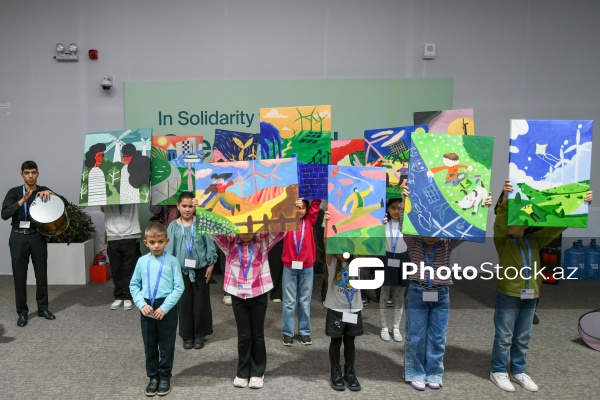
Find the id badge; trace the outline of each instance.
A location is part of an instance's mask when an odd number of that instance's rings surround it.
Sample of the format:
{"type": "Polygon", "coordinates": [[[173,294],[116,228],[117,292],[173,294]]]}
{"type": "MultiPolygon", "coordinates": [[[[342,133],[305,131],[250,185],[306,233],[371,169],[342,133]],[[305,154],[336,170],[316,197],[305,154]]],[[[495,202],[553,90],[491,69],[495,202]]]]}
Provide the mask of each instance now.
{"type": "Polygon", "coordinates": [[[149,318],[157,320],[156,316],[154,314],[150,314],[145,316],[147,318],[149,318]]]}
{"type": "Polygon", "coordinates": [[[388,267],[399,268],[400,266],[400,260],[398,259],[388,259],[388,267]]]}
{"type": "Polygon", "coordinates": [[[353,324],[357,324],[358,320],[358,314],[356,314],[348,312],[343,312],[343,315],[342,322],[353,324]]]}
{"type": "Polygon", "coordinates": [[[30,227],[30,221],[20,221],[19,226],[19,228],[29,229],[30,227]]]}
{"type": "Polygon", "coordinates": [[[249,284],[238,284],[237,286],[238,290],[238,294],[251,295],[252,293],[251,285],[249,284]]]}
{"type": "Polygon", "coordinates": [[[423,294],[423,301],[426,302],[438,302],[438,292],[436,291],[424,291],[423,294]]]}
{"type": "Polygon", "coordinates": [[[534,289],[521,289],[521,299],[534,299],[535,292],[534,289]]]}
{"type": "Polygon", "coordinates": [[[194,259],[185,259],[184,266],[188,268],[196,268],[196,260],[194,259]]]}
{"type": "Polygon", "coordinates": [[[301,261],[292,261],[292,269],[303,269],[303,262],[301,261]]]}

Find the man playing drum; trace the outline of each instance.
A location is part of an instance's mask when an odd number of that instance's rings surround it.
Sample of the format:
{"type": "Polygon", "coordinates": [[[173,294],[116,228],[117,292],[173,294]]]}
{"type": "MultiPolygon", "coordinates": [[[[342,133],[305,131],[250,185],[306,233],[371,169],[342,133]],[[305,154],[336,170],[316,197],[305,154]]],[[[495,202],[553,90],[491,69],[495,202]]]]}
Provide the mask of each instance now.
{"type": "Polygon", "coordinates": [[[47,239],[33,225],[29,211],[34,200],[38,195],[45,202],[54,192],[46,187],[37,184],[39,173],[37,165],[34,161],[25,161],[21,167],[21,175],[25,184],[10,189],[5,198],[2,205],[1,218],[5,220],[12,218],[11,224],[12,228],[9,241],[15,290],[16,309],[19,316],[17,324],[20,328],[28,324],[28,312],[26,287],[28,266],[30,256],[32,261],[36,278],[36,298],[39,316],[49,320],[54,320],[55,316],[48,310],[47,255],[47,239]]]}

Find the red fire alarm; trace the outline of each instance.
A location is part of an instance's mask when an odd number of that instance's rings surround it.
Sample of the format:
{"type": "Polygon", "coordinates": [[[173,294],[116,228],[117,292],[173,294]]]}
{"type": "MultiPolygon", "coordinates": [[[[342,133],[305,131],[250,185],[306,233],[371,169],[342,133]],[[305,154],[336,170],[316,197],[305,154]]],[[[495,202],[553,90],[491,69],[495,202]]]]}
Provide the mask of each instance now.
{"type": "Polygon", "coordinates": [[[92,49],[91,48],[88,52],[89,58],[92,60],[98,60],[98,50],[92,49]]]}

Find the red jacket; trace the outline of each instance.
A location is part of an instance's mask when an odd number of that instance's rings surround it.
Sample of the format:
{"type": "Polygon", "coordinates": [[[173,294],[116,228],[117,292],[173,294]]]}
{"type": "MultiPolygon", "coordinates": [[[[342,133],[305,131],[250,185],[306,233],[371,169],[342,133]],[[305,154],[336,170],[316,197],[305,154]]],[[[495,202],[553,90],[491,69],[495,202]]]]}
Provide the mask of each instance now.
{"type": "Polygon", "coordinates": [[[299,229],[294,232],[287,232],[283,242],[283,250],[282,259],[284,267],[291,268],[292,261],[303,261],[303,268],[312,268],[314,265],[316,257],[316,247],[314,237],[314,227],[319,211],[321,200],[313,200],[304,219],[305,221],[305,233],[299,257],[298,257],[294,241],[293,235],[296,235],[298,244],[300,244],[302,228],[302,219],[299,225],[299,229]]]}

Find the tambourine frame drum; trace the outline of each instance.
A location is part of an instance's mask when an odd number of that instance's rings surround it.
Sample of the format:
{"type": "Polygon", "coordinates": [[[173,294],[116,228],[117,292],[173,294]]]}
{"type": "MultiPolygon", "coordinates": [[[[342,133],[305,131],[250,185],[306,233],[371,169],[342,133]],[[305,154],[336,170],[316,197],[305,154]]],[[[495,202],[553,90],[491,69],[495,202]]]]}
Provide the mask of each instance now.
{"type": "Polygon", "coordinates": [[[579,322],[579,333],[581,337],[588,346],[595,350],[600,351],[600,310],[595,310],[587,313],[580,317],[579,322]]]}
{"type": "Polygon", "coordinates": [[[55,195],[50,195],[47,201],[42,201],[41,197],[36,198],[31,205],[30,210],[30,214],[33,221],[39,232],[46,236],[55,236],[60,234],[66,230],[69,225],[69,220],[67,216],[64,204],[61,198],[55,195]]]}

